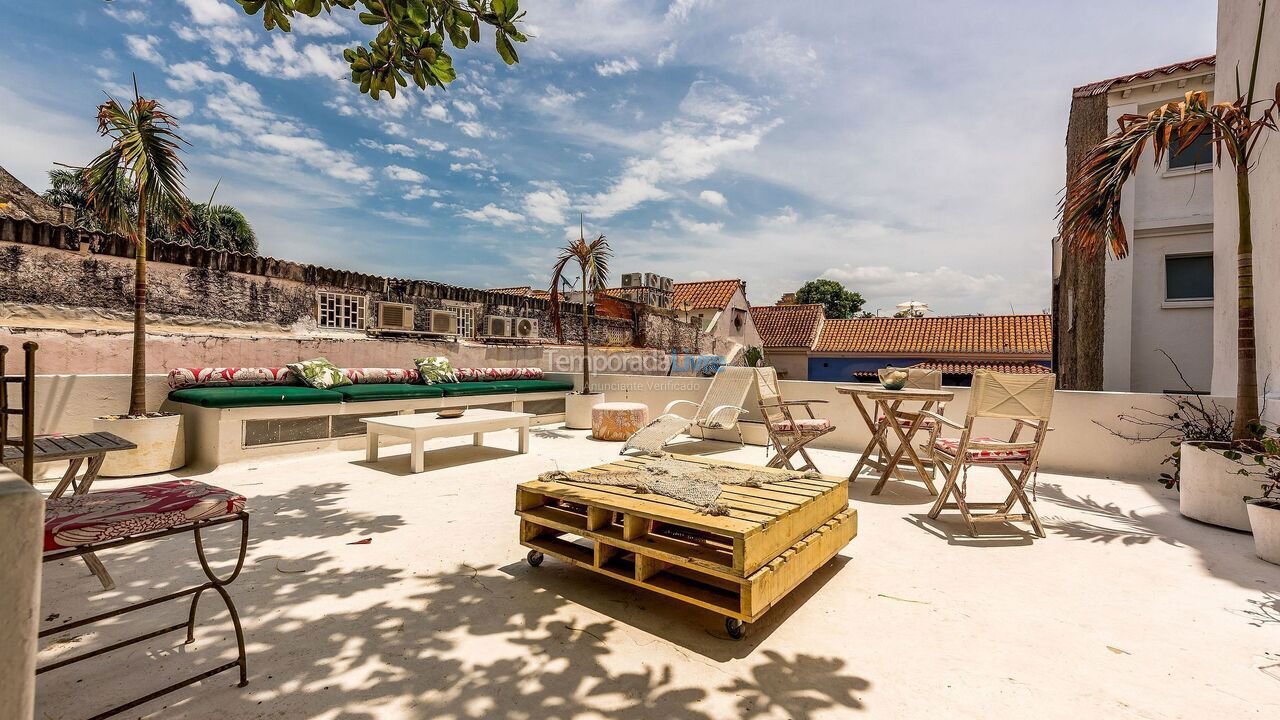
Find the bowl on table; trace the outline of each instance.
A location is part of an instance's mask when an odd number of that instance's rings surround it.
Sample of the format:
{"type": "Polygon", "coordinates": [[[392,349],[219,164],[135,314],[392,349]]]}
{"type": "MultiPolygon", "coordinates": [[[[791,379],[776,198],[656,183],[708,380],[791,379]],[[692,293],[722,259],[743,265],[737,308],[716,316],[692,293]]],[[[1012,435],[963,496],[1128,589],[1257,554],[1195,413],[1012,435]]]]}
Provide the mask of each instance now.
{"type": "Polygon", "coordinates": [[[443,419],[449,419],[461,417],[465,412],[466,408],[455,408],[451,409],[442,410],[437,413],[437,417],[443,419]]]}
{"type": "Polygon", "coordinates": [[[899,369],[883,369],[878,372],[879,379],[882,385],[885,389],[892,390],[901,390],[906,384],[908,379],[908,375],[907,371],[899,369]]]}

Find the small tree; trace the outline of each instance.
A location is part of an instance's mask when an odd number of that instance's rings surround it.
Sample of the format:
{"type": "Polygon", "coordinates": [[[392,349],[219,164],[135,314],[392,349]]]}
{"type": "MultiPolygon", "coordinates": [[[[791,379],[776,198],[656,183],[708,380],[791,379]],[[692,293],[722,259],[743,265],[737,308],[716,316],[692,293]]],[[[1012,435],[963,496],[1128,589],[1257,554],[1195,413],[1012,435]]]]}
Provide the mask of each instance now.
{"type": "Polygon", "coordinates": [[[1275,114],[1280,94],[1280,85],[1271,99],[1254,101],[1267,0],[1262,0],[1249,82],[1242,92],[1237,69],[1237,99],[1210,104],[1204,91],[1187,92],[1183,101],[1165,104],[1145,116],[1122,115],[1117,130],[1088,153],[1068,186],[1061,211],[1064,248],[1086,255],[1109,251],[1118,259],[1127,256],[1129,247],[1121,216],[1121,191],[1138,167],[1143,151],[1150,144],[1157,167],[1167,152],[1182,152],[1202,133],[1209,133],[1219,166],[1225,154],[1235,169],[1239,226],[1237,252],[1237,342],[1238,362],[1236,404],[1231,438],[1238,442],[1253,439],[1259,416],[1254,317],[1254,295],[1249,175],[1253,159],[1268,131],[1276,130],[1275,114]]]}
{"type": "Polygon", "coordinates": [[[590,372],[588,360],[589,340],[589,305],[587,297],[589,292],[598,292],[606,287],[609,273],[608,264],[611,254],[611,249],[605,236],[601,234],[593,241],[587,243],[580,222],[580,238],[572,241],[562,249],[552,274],[550,289],[550,311],[558,336],[561,332],[559,311],[561,279],[570,261],[577,264],[581,272],[582,350],[583,394],[590,394],[590,372]]]}
{"type": "Polygon", "coordinates": [[[803,304],[823,304],[825,317],[831,319],[842,319],[854,317],[866,302],[859,293],[847,290],[840,282],[827,279],[815,279],[804,284],[796,293],[796,302],[803,304]]]}
{"type": "Polygon", "coordinates": [[[175,133],[176,120],[162,110],[158,102],[139,96],[135,85],[135,100],[126,108],[112,98],[98,107],[98,128],[101,135],[111,139],[111,147],[95,158],[85,170],[88,203],[106,229],[127,235],[133,240],[135,257],[134,326],[130,401],[127,415],[133,417],[146,416],[145,378],[146,295],[147,285],[147,231],[150,212],[169,224],[183,223],[189,205],[183,193],[183,176],[186,168],[177,155],[182,138],[175,133]],[[136,201],[136,212],[130,213],[130,189],[136,201]],[[128,179],[127,185],[119,181],[122,174],[128,179]]]}

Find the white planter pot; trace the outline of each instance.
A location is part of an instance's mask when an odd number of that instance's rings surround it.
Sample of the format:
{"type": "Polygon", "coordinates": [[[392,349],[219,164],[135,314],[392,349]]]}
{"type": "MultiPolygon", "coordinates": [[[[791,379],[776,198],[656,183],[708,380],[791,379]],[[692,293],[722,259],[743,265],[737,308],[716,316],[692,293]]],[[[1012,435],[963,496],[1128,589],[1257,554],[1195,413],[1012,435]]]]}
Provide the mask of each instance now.
{"type": "Polygon", "coordinates": [[[94,430],[98,432],[109,432],[133,442],[138,447],[132,450],[107,453],[100,475],[107,477],[127,477],[164,472],[185,466],[185,438],[183,430],[183,415],[176,414],[157,417],[131,418],[94,418],[94,430]]]}
{"type": "Polygon", "coordinates": [[[1256,503],[1247,503],[1247,510],[1254,537],[1255,551],[1258,557],[1269,562],[1280,565],[1280,507],[1269,506],[1256,503]]]}
{"type": "Polygon", "coordinates": [[[566,396],[565,427],[571,429],[592,429],[592,409],[598,404],[605,402],[605,393],[594,392],[590,394],[571,393],[566,396]]]}
{"type": "Polygon", "coordinates": [[[1259,482],[1256,478],[1239,475],[1240,465],[1223,457],[1222,451],[1209,448],[1202,450],[1196,444],[1184,442],[1181,446],[1179,508],[1184,516],[1204,522],[1247,532],[1250,528],[1249,516],[1243,497],[1259,494],[1259,482]]]}

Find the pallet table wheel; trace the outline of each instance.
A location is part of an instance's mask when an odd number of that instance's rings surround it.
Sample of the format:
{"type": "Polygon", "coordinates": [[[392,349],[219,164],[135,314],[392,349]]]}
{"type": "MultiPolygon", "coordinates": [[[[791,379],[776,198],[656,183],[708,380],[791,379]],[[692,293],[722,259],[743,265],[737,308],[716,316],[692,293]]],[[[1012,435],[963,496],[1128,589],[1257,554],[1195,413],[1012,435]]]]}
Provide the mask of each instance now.
{"type": "Polygon", "coordinates": [[[747,628],[744,622],[735,618],[727,617],[725,621],[725,628],[728,635],[735,640],[739,640],[745,637],[747,628]]]}
{"type": "Polygon", "coordinates": [[[526,556],[526,560],[529,565],[533,567],[537,567],[541,565],[545,557],[542,552],[535,550],[530,550],[526,556]]]}

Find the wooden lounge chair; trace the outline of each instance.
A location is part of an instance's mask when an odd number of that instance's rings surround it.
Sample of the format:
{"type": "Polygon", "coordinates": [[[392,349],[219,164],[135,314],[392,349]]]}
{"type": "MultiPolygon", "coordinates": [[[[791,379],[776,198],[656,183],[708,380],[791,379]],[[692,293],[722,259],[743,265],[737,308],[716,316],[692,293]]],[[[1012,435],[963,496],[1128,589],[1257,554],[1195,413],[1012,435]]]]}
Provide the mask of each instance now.
{"type": "Polygon", "coordinates": [[[979,370],[974,375],[966,419],[963,426],[934,412],[923,412],[935,424],[928,441],[922,448],[930,452],[934,460],[946,473],[945,484],[928,515],[936,519],[943,509],[958,509],[971,535],[976,536],[976,522],[1028,521],[1038,537],[1046,537],[1043,526],[1025,491],[1025,486],[1037,470],[1039,456],[1047,433],[1056,380],[1053,374],[1034,375],[1001,373],[979,370]],[[1004,502],[970,502],[961,474],[974,465],[996,467],[1009,483],[1011,489],[1004,502]],[[979,435],[975,429],[977,420],[1001,420],[1014,422],[1013,430],[1006,441],[979,435]],[[940,437],[943,426],[961,431],[958,439],[940,437]],[[1030,430],[1032,437],[1020,439],[1023,430],[1030,430]],[[1010,513],[1016,503],[1024,512],[1010,513]],[[978,514],[975,510],[991,511],[978,514]]]}
{"type": "Polygon", "coordinates": [[[633,449],[649,454],[661,452],[663,447],[680,435],[694,427],[704,430],[737,430],[740,445],[742,440],[738,419],[748,411],[742,407],[756,378],[755,368],[727,366],[721,368],[713,378],[712,383],[701,403],[684,400],[675,400],[668,404],[661,415],[628,438],[621,452],[633,449]],[[693,417],[686,417],[673,412],[683,404],[694,407],[693,417]]]}
{"type": "Polygon", "coordinates": [[[824,400],[782,400],[776,368],[771,367],[756,368],[760,412],[764,419],[770,442],[776,449],[776,454],[767,462],[767,467],[797,470],[817,470],[815,463],[805,449],[805,445],[837,429],[827,419],[817,418],[812,409],[811,404],[828,402],[824,400]],[[798,453],[805,462],[799,469],[792,466],[791,457],[798,453]],[[794,417],[792,407],[803,407],[806,417],[794,417]]]}

